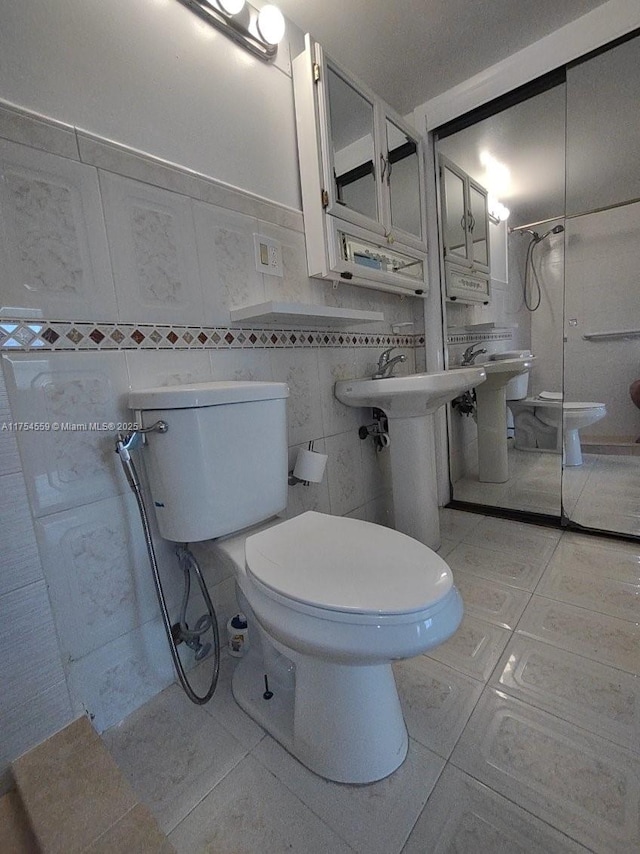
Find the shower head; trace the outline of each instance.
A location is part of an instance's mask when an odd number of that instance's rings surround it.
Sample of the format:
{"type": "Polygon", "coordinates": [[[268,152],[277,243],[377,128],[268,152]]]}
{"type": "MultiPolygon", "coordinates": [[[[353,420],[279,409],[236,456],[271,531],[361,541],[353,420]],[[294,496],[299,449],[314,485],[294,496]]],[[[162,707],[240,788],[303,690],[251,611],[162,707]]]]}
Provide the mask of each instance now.
{"type": "Polygon", "coordinates": [[[552,234],[558,234],[564,232],[564,225],[558,224],[551,229],[546,232],[541,236],[535,235],[536,242],[539,242],[543,240],[547,237],[552,234]]]}

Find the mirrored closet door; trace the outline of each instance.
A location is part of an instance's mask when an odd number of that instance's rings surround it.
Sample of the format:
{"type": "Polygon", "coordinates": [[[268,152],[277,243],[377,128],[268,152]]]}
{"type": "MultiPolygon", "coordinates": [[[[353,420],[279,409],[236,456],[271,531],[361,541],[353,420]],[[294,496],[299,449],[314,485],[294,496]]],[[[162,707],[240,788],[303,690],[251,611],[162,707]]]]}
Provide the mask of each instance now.
{"type": "Polygon", "coordinates": [[[465,128],[440,135],[436,150],[489,192],[489,211],[500,212],[499,202],[511,211],[506,222],[493,215],[489,224],[490,298],[486,305],[458,299],[446,300],[446,340],[450,368],[474,357],[477,362],[531,356],[530,369],[505,385],[505,437],[508,478],[478,463],[485,440],[477,442],[483,426],[474,395],[455,401],[449,412],[450,471],[453,501],[542,515],[591,529],[640,537],[640,388],[640,275],[637,261],[640,238],[640,36],[575,63],[549,81],[549,87],[465,128]]]}

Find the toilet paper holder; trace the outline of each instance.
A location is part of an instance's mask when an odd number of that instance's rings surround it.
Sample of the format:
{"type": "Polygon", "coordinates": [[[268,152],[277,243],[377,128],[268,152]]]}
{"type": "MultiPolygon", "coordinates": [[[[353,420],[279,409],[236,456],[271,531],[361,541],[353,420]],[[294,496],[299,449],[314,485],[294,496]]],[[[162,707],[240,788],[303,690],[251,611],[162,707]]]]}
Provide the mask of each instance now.
{"type": "Polygon", "coordinates": [[[294,468],[289,472],[288,479],[289,485],[293,486],[301,483],[306,486],[312,483],[320,483],[323,479],[328,456],[315,451],[313,445],[313,441],[310,441],[307,449],[299,448],[294,468]]]}

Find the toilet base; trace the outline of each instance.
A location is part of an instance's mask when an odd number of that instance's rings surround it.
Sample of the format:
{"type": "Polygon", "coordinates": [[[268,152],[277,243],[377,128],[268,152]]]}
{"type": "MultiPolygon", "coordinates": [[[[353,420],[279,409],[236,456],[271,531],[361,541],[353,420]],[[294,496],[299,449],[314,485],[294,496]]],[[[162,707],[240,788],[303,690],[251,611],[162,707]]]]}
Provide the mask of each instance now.
{"type": "Polygon", "coordinates": [[[580,466],[583,462],[579,433],[577,429],[567,429],[564,433],[563,462],[564,466],[580,466]]]}
{"type": "Polygon", "coordinates": [[[377,781],[389,775],[401,765],[407,754],[408,738],[391,664],[358,667],[343,665],[297,654],[294,680],[280,680],[277,673],[268,676],[272,698],[264,699],[265,664],[262,655],[252,648],[246,656],[238,662],[232,681],[233,695],[239,706],[305,766],[318,775],[336,782],[361,784],[377,781]]]}

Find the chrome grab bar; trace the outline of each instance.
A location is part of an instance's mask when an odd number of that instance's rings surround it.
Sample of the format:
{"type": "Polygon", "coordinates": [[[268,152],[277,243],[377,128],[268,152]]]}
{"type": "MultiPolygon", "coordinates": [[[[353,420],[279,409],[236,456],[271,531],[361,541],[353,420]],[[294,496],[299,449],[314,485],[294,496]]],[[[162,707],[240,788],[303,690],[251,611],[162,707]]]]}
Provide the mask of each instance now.
{"type": "Polygon", "coordinates": [[[640,330],[636,329],[637,330],[627,330],[609,331],[594,333],[589,333],[583,334],[582,339],[592,341],[603,340],[610,340],[632,338],[640,336],[640,330]]]}

